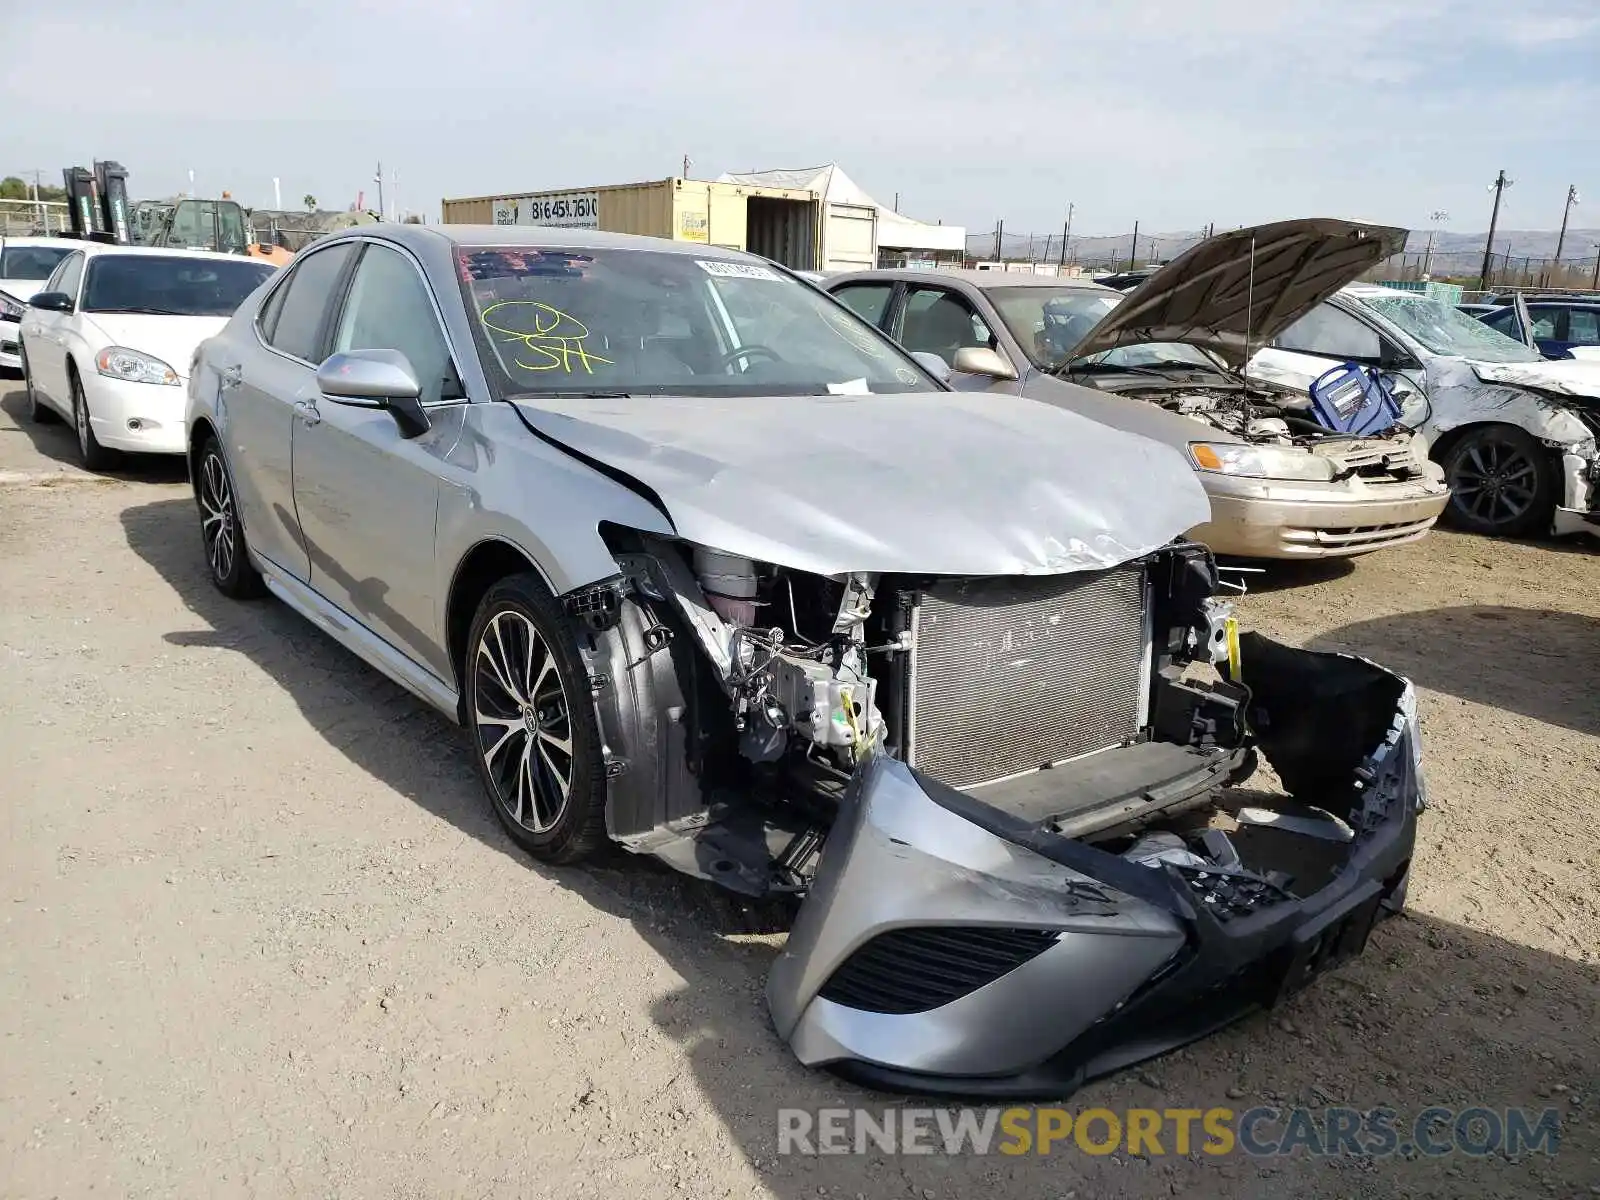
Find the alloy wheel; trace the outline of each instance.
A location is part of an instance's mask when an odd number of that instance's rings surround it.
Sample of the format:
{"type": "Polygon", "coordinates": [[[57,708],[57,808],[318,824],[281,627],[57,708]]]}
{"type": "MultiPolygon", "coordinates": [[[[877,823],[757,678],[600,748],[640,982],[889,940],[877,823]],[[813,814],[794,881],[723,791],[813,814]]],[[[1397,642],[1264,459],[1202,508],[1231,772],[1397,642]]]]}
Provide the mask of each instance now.
{"type": "Polygon", "coordinates": [[[221,582],[231,578],[236,550],[235,519],[233,499],[226,471],[219,454],[213,451],[205,455],[202,465],[199,498],[202,514],[202,529],[203,543],[214,577],[221,582]]]}
{"type": "Polygon", "coordinates": [[[473,701],[476,744],[497,800],[514,822],[533,833],[546,833],[560,820],[570,798],[574,762],[571,708],[556,660],[547,641],[529,618],[515,610],[503,610],[487,621],[475,650],[473,701]]]}
{"type": "Polygon", "coordinates": [[[1487,523],[1498,525],[1516,521],[1529,511],[1536,498],[1537,466],[1522,449],[1500,441],[1485,440],[1471,446],[1457,465],[1451,484],[1461,507],[1472,516],[1487,523]]]}

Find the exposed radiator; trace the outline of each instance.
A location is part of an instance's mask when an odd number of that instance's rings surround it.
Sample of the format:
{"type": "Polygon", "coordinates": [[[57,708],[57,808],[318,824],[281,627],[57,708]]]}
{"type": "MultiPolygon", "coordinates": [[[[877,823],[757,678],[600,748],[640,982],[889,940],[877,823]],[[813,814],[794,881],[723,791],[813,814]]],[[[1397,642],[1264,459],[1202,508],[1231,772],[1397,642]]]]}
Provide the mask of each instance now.
{"type": "Polygon", "coordinates": [[[1149,639],[1144,569],[1133,565],[1091,574],[942,581],[912,595],[914,643],[908,681],[907,755],[912,766],[953,787],[971,787],[1129,741],[1140,729],[1148,686],[1149,639]]]}

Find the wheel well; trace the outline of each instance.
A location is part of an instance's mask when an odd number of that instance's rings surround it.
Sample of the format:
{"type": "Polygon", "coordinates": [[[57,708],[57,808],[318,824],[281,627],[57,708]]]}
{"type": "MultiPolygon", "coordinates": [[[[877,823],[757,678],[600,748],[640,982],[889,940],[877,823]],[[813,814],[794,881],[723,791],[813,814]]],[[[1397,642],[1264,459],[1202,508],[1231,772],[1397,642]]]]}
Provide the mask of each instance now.
{"type": "Polygon", "coordinates": [[[1559,479],[1561,453],[1534,434],[1520,426],[1510,422],[1483,421],[1453,428],[1441,434],[1429,448],[1429,457],[1442,465],[1450,452],[1458,442],[1471,433],[1497,426],[1517,430],[1532,439],[1544,453],[1549,464],[1556,472],[1559,479]]]}
{"type": "Polygon", "coordinates": [[[446,627],[449,658],[457,673],[458,688],[464,695],[464,668],[468,637],[477,608],[484,595],[499,581],[510,576],[538,570],[528,557],[515,547],[503,541],[489,540],[475,546],[458,567],[450,590],[446,612],[446,627]]]}
{"type": "Polygon", "coordinates": [[[198,497],[199,461],[199,448],[207,438],[217,438],[214,428],[207,418],[199,418],[188,430],[188,446],[186,456],[189,482],[198,497]]]}

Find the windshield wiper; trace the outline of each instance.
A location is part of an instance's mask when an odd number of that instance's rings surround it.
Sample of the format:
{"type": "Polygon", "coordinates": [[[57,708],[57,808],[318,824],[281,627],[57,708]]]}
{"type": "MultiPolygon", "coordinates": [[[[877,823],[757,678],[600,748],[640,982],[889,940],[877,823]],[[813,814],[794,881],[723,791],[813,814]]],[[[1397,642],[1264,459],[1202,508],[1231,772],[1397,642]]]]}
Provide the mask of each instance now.
{"type": "Polygon", "coordinates": [[[180,316],[195,315],[165,308],[150,306],[123,306],[117,307],[84,309],[87,314],[127,314],[180,316]]]}
{"type": "Polygon", "coordinates": [[[555,390],[512,394],[507,399],[535,401],[543,399],[632,399],[634,394],[625,391],[609,390],[555,390]]]}
{"type": "MultiPolygon", "coordinates": [[[[1102,361],[1083,361],[1073,360],[1055,369],[1052,373],[1059,376],[1108,372],[1140,374],[1160,378],[1167,378],[1166,372],[1144,365],[1115,364],[1102,361]]],[[[1194,367],[1199,371],[1205,368],[1194,367]]]]}

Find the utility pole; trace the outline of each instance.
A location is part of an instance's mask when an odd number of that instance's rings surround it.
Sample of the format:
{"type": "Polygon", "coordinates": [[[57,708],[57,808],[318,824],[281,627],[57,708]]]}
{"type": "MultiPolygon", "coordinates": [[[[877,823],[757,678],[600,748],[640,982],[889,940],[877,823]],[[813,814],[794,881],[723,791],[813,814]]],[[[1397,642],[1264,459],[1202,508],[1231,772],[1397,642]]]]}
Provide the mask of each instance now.
{"type": "Polygon", "coordinates": [[[1431,266],[1431,258],[1434,247],[1436,233],[1441,222],[1449,218],[1449,214],[1441,209],[1431,212],[1429,218],[1432,225],[1430,230],[1421,274],[1424,280],[1430,278],[1431,266]]]}
{"type": "Polygon", "coordinates": [[[1554,260],[1553,269],[1559,270],[1561,257],[1570,214],[1570,209],[1579,202],[1579,195],[1575,184],[1569,185],[1554,260]]]}
{"type": "Polygon", "coordinates": [[[898,215],[900,208],[900,194],[897,190],[894,194],[893,211],[898,215]]]}
{"type": "Polygon", "coordinates": [[[998,219],[994,247],[994,260],[998,262],[1003,261],[1002,255],[1003,247],[1003,219],[998,219]]]}
{"type": "Polygon", "coordinates": [[[1063,239],[1058,266],[1058,270],[1065,267],[1067,259],[1067,246],[1069,240],[1075,204],[1069,202],[1069,208],[1064,227],[1063,239]]]}
{"type": "Polygon", "coordinates": [[[1495,195],[1480,277],[1480,289],[1488,291],[1491,277],[1491,258],[1503,192],[1505,188],[1512,185],[1514,181],[1507,179],[1504,169],[1501,169],[1492,185],[1495,195]]]}
{"type": "Polygon", "coordinates": [[[1137,255],[1137,249],[1139,237],[1139,223],[1137,219],[1133,231],[1133,235],[1127,269],[1131,270],[1134,268],[1137,255]]]}
{"type": "Polygon", "coordinates": [[[378,213],[381,220],[386,218],[383,187],[383,174],[381,161],[379,159],[375,176],[378,192],[378,213]]]}
{"type": "Polygon", "coordinates": [[[682,177],[686,179],[689,177],[691,166],[691,159],[687,153],[683,155],[682,166],[682,177]]]}
{"type": "Polygon", "coordinates": [[[1596,254],[1594,273],[1591,286],[1591,290],[1600,291],[1600,242],[1596,242],[1591,244],[1596,254]]]}

